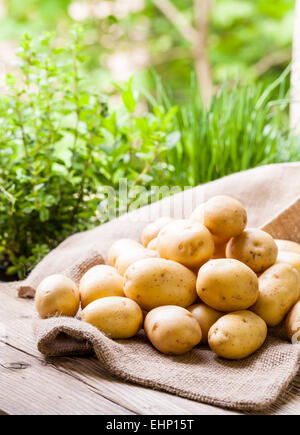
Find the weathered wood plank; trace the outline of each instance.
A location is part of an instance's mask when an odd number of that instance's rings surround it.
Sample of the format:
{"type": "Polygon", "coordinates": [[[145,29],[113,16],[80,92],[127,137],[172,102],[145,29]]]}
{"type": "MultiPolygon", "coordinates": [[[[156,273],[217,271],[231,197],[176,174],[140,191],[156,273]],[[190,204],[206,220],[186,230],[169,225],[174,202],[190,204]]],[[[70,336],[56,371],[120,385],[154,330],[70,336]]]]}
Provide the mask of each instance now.
{"type": "MultiPolygon", "coordinates": [[[[164,393],[125,383],[111,376],[99,363],[95,358],[50,358],[47,363],[58,373],[56,380],[57,385],[69,379],[75,380],[99,395],[137,414],[155,414],[159,415],[170,414],[176,415],[181,414],[187,415],[194,414],[198,415],[213,414],[232,414],[233,412],[181,398],[164,393]]],[[[35,314],[32,302],[19,299],[5,291],[0,293],[0,318],[7,328],[7,340],[10,345],[25,352],[39,361],[39,364],[43,371],[48,366],[42,367],[44,360],[37,350],[31,326],[35,314]]],[[[300,414],[300,374],[298,376],[289,392],[275,404],[262,414],[300,414]]],[[[0,400],[0,409],[4,408],[0,400]]],[[[77,383],[74,390],[77,391],[77,383]]],[[[38,397],[38,391],[35,396],[38,397]]]]}
{"type": "Polygon", "coordinates": [[[85,384],[79,382],[74,378],[66,376],[51,366],[44,363],[36,358],[12,348],[7,345],[2,345],[0,349],[0,407],[5,413],[15,415],[43,415],[78,414],[91,415],[95,414],[108,415],[112,414],[117,415],[132,414],[131,412],[108,400],[98,394],[98,391],[85,384]]]}
{"type": "MultiPolygon", "coordinates": [[[[51,365],[67,377],[74,377],[79,381],[91,388],[95,389],[101,395],[125,408],[129,409],[133,412],[140,414],[155,414],[159,415],[170,414],[176,415],[181,414],[188,415],[193,414],[200,415],[213,414],[235,414],[233,412],[181,398],[153,390],[125,383],[111,376],[99,363],[95,358],[53,358],[48,360],[51,365]]],[[[44,360],[37,350],[34,336],[32,330],[32,321],[35,316],[33,302],[18,299],[11,293],[0,291],[0,319],[6,325],[7,331],[7,342],[12,346],[38,359],[42,362],[44,360]]]]}

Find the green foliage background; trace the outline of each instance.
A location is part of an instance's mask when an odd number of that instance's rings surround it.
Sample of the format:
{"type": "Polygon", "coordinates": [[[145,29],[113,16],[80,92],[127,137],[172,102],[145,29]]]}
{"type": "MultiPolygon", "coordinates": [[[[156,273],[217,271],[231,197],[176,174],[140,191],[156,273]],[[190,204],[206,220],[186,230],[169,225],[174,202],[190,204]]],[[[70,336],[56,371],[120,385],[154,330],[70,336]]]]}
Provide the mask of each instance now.
{"type": "MultiPolygon", "coordinates": [[[[212,65],[214,82],[221,83],[224,79],[235,77],[238,70],[245,80],[254,80],[261,79],[268,82],[274,80],[283,71],[289,62],[293,30],[294,0],[214,0],[212,6],[208,47],[209,57],[212,65]]],[[[177,97],[190,97],[188,83],[193,63],[190,46],[174,26],[153,4],[151,0],[145,0],[145,8],[137,13],[131,13],[120,19],[114,16],[110,16],[104,19],[86,19],[89,52],[92,56],[89,65],[89,70],[94,71],[93,82],[97,82],[100,87],[105,88],[111,77],[107,70],[107,56],[119,48],[129,50],[139,44],[145,45],[151,56],[150,65],[154,66],[164,81],[168,82],[173,89],[177,89],[177,97]],[[142,32],[146,32],[143,38],[142,32]]],[[[25,31],[31,34],[38,34],[42,31],[55,29],[64,40],[72,21],[68,12],[71,0],[3,0],[7,6],[7,16],[0,21],[0,40],[19,38],[25,31]]],[[[194,20],[193,0],[170,0],[192,24],[194,20]]],[[[143,86],[153,87],[152,76],[143,71],[139,76],[143,86]]],[[[87,4],[88,0],[81,1],[87,4]]]]}
{"type": "MultiPolygon", "coordinates": [[[[0,42],[16,42],[25,32],[18,54],[20,62],[7,76],[9,92],[0,94],[0,267],[23,278],[46,253],[71,234],[91,228],[107,219],[108,206],[103,186],[117,189],[122,178],[128,179],[129,199],[125,209],[119,202],[118,191],[115,199],[117,211],[123,214],[133,203],[146,204],[152,197],[151,186],[194,186],[242,170],[264,164],[300,160],[299,139],[290,137],[288,118],[289,98],[289,68],[292,38],[294,1],[280,0],[273,2],[265,0],[215,0],[212,4],[208,50],[216,92],[209,106],[204,107],[195,77],[191,47],[172,23],[148,0],[140,12],[127,14],[121,20],[112,14],[104,19],[90,18],[84,21],[84,32],[70,31],[74,24],[69,13],[71,0],[1,0],[6,6],[5,14],[0,21],[0,42]],[[108,65],[109,56],[119,52],[130,53],[137,47],[145,48],[150,58],[135,75],[134,80],[116,84],[108,65]],[[55,30],[56,38],[42,33],[55,30]],[[141,187],[146,188],[146,196],[142,192],[141,187]]],[[[194,25],[193,0],[171,0],[180,12],[194,25]]],[[[107,0],[112,3],[131,0],[107,0]]]]}
{"type": "Polygon", "coordinates": [[[88,229],[108,219],[109,207],[115,207],[120,214],[129,210],[132,204],[145,205],[153,198],[152,186],[176,186],[183,188],[212,180],[237,171],[263,164],[300,159],[299,144],[290,141],[285,112],[288,105],[286,79],[288,69],[269,87],[225,83],[208,108],[204,107],[194,78],[188,87],[194,97],[184,104],[176,105],[174,96],[164,88],[159,76],[154,73],[155,92],[144,91],[140,96],[131,80],[122,86],[116,85],[121,95],[122,105],[116,110],[109,99],[89,89],[87,76],[84,71],[85,51],[83,32],[73,31],[71,41],[59,48],[50,34],[34,40],[25,35],[17,53],[21,61],[19,74],[7,74],[8,91],[0,96],[0,264],[8,268],[8,272],[23,278],[42,257],[70,234],[88,229]],[[118,187],[122,177],[128,180],[129,198],[127,204],[120,204],[118,187]],[[114,205],[108,203],[104,187],[113,188],[116,196],[114,205]],[[137,108],[142,101],[148,108],[141,113],[137,108]],[[277,100],[272,99],[275,92],[277,100]]]}

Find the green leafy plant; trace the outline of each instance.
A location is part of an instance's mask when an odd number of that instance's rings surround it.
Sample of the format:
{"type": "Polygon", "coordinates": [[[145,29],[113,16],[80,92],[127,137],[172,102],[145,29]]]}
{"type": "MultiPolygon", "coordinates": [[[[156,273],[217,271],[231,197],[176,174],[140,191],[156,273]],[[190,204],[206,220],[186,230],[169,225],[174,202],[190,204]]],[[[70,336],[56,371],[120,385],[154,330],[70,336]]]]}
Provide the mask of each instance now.
{"type": "Polygon", "coordinates": [[[37,41],[25,35],[18,54],[21,61],[19,74],[7,76],[8,91],[0,95],[0,265],[6,269],[8,274],[16,274],[22,279],[44,255],[71,234],[89,229],[107,219],[105,186],[115,190],[115,206],[118,213],[124,213],[133,203],[147,204],[152,196],[151,186],[193,186],[241,170],[263,164],[300,159],[299,140],[289,138],[287,115],[288,97],[287,80],[288,70],[275,82],[267,88],[228,83],[220,89],[208,109],[204,109],[196,83],[192,81],[190,91],[193,96],[187,103],[178,105],[171,92],[166,90],[156,75],[156,96],[143,91],[138,94],[132,80],[122,86],[116,85],[122,105],[116,108],[108,95],[104,97],[93,91],[83,67],[85,49],[82,30],[73,30],[68,48],[59,48],[53,35],[46,34],[37,41]],[[123,178],[127,179],[128,203],[124,204],[118,196],[119,181],[123,178]]]}
{"type": "MultiPolygon", "coordinates": [[[[184,178],[186,183],[193,186],[203,183],[240,171],[266,164],[296,161],[300,160],[300,153],[299,138],[290,136],[288,111],[289,107],[289,66],[273,83],[266,87],[261,84],[255,85],[241,85],[239,78],[232,82],[226,82],[219,90],[213,98],[209,107],[205,109],[199,93],[196,81],[192,78],[190,86],[192,98],[188,102],[179,106],[173,124],[175,130],[180,132],[181,139],[179,145],[181,152],[180,157],[176,163],[177,183],[181,184],[184,178]]],[[[148,95],[149,100],[156,106],[157,102],[169,110],[175,103],[171,90],[166,89],[158,76],[154,74],[156,82],[156,99],[154,100],[148,95]]]]}
{"type": "Polygon", "coordinates": [[[73,31],[68,49],[57,48],[52,35],[45,35],[36,43],[27,34],[22,41],[18,54],[21,60],[20,76],[7,76],[8,92],[0,98],[0,259],[9,274],[17,274],[21,279],[50,250],[70,234],[88,229],[97,224],[96,214],[101,197],[100,185],[117,187],[120,177],[127,177],[129,188],[141,183],[147,187],[155,177],[159,183],[162,166],[164,170],[163,182],[172,180],[173,167],[164,164],[168,150],[168,143],[174,109],[167,111],[157,108],[152,112],[137,117],[134,112],[137,104],[131,82],[121,89],[123,108],[119,113],[108,111],[107,103],[97,94],[87,90],[86,81],[81,74],[81,66],[85,60],[82,54],[82,32],[77,29],[73,31]]]}

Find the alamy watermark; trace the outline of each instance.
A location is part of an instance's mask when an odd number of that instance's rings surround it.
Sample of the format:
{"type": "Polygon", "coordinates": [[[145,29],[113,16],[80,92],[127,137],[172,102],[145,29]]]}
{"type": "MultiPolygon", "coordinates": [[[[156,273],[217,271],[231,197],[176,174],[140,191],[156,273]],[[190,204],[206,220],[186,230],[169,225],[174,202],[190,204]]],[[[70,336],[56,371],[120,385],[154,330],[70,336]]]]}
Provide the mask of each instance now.
{"type": "Polygon", "coordinates": [[[97,217],[101,222],[109,221],[126,214],[126,220],[132,222],[136,221],[151,222],[161,216],[172,216],[179,219],[190,215],[196,207],[204,201],[203,194],[199,191],[195,191],[189,186],[182,187],[180,186],[151,186],[147,187],[139,185],[130,186],[130,184],[126,178],[120,179],[118,189],[116,189],[111,186],[102,186],[100,189],[100,200],[98,208],[97,217]],[[139,211],[140,207],[157,203],[157,204],[145,210],[144,209],[142,215],[139,211]],[[190,191],[184,195],[180,193],[190,191]]]}

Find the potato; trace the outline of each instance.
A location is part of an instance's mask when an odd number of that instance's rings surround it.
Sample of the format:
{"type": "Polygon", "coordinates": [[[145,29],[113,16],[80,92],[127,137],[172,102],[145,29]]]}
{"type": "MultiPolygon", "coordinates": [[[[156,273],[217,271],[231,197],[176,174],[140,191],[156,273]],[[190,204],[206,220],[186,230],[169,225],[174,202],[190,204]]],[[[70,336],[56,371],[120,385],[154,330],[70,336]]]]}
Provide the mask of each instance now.
{"type": "Polygon", "coordinates": [[[279,240],[278,238],[275,242],[280,252],[281,251],[294,252],[300,255],[300,244],[292,241],[284,240],[279,240]]]}
{"type": "Polygon", "coordinates": [[[212,198],[195,210],[191,217],[192,220],[198,220],[206,226],[213,235],[217,237],[216,242],[219,243],[224,242],[235,236],[240,235],[247,225],[247,212],[241,203],[232,197],[221,195],[212,198]]]}
{"type": "Polygon", "coordinates": [[[83,276],[80,282],[79,288],[81,299],[81,305],[84,309],[87,305],[96,300],[104,297],[115,296],[124,296],[123,287],[123,280],[121,276],[113,267],[106,265],[100,265],[92,268],[83,276]]]}
{"type": "Polygon", "coordinates": [[[156,251],[157,249],[157,238],[155,238],[151,240],[147,246],[147,250],[148,249],[156,251]]]}
{"type": "Polygon", "coordinates": [[[156,220],[152,223],[146,226],[142,233],[142,238],[141,236],[143,247],[148,247],[148,245],[153,239],[157,237],[162,228],[167,224],[172,221],[172,218],[168,217],[161,217],[156,220]]]}
{"type": "Polygon", "coordinates": [[[278,253],[278,248],[273,238],[267,233],[258,229],[247,229],[240,235],[231,239],[227,245],[226,252],[227,259],[228,258],[236,259],[246,264],[255,272],[259,274],[263,272],[274,264],[276,261],[278,253]]]}
{"type": "Polygon", "coordinates": [[[175,305],[187,307],[194,303],[197,297],[195,286],[196,286],[196,278],[195,274],[181,264],[172,261],[159,258],[147,258],[134,263],[128,268],[124,276],[124,292],[127,297],[137,302],[144,310],[149,311],[157,307],[164,305],[175,305]]]}
{"type": "Polygon", "coordinates": [[[136,241],[131,239],[120,239],[113,243],[108,253],[108,264],[113,267],[115,267],[115,262],[116,264],[117,259],[121,254],[130,252],[130,251],[139,249],[143,249],[142,245],[136,241]]]}
{"type": "Polygon", "coordinates": [[[191,312],[198,322],[202,332],[202,338],[200,344],[208,344],[208,334],[210,329],[217,320],[225,314],[217,311],[206,305],[202,303],[198,303],[200,304],[195,304],[187,308],[189,312],[191,312]]]}
{"type": "Polygon", "coordinates": [[[208,262],[199,270],[196,287],[198,295],[203,302],[216,310],[223,312],[228,312],[242,310],[248,308],[256,302],[258,295],[258,279],[255,273],[247,266],[237,260],[227,259],[216,259],[208,262]]]}
{"type": "Polygon", "coordinates": [[[159,257],[159,255],[157,251],[152,250],[144,248],[140,249],[137,249],[129,250],[129,252],[121,254],[117,259],[115,264],[115,268],[116,268],[119,274],[123,276],[129,266],[138,261],[142,259],[159,257]]]}
{"type": "Polygon", "coordinates": [[[259,297],[251,310],[264,319],[268,326],[274,327],[281,323],[285,316],[291,308],[300,298],[300,277],[296,270],[291,266],[287,264],[276,264],[263,273],[259,278],[259,297]]]}
{"type": "Polygon", "coordinates": [[[288,315],[286,319],[285,326],[287,334],[290,339],[293,343],[293,344],[297,344],[300,343],[300,300],[291,310],[288,315]]]}
{"type": "Polygon", "coordinates": [[[74,317],[78,312],[80,304],[80,296],[79,291],[75,283],[67,277],[63,275],[55,274],[57,275],[52,275],[44,279],[37,288],[35,299],[35,305],[40,317],[44,319],[47,318],[61,316],[74,317]]]}
{"type": "Polygon", "coordinates": [[[82,312],[82,320],[94,326],[112,339],[123,339],[130,338],[136,335],[142,327],[143,321],[143,314],[138,304],[131,300],[124,297],[111,296],[113,297],[106,297],[95,301],[88,305],[82,312]]]}
{"type": "Polygon", "coordinates": [[[200,343],[202,334],[201,329],[197,321],[189,311],[181,307],[175,306],[162,306],[151,311],[146,317],[144,327],[146,334],[148,338],[156,349],[165,354],[174,355],[180,355],[189,351],[198,344],[200,343]]]}
{"type": "Polygon", "coordinates": [[[242,359],[247,357],[259,349],[265,341],[267,336],[267,325],[260,317],[250,311],[243,310],[228,314],[220,318],[212,327],[209,332],[208,342],[211,349],[214,352],[219,356],[228,359],[242,359]]]}
{"type": "Polygon", "coordinates": [[[212,236],[205,226],[197,222],[186,220],[174,220],[163,228],[157,236],[157,250],[162,258],[176,261],[190,268],[198,268],[212,257],[214,250],[214,244],[212,236]]]}
{"type": "Polygon", "coordinates": [[[203,203],[197,207],[193,212],[190,217],[190,220],[198,222],[202,224],[204,224],[204,215],[205,203],[203,203]]]}
{"type": "Polygon", "coordinates": [[[276,263],[284,263],[289,264],[297,270],[300,275],[300,254],[293,252],[283,251],[279,251],[276,263]]]}

